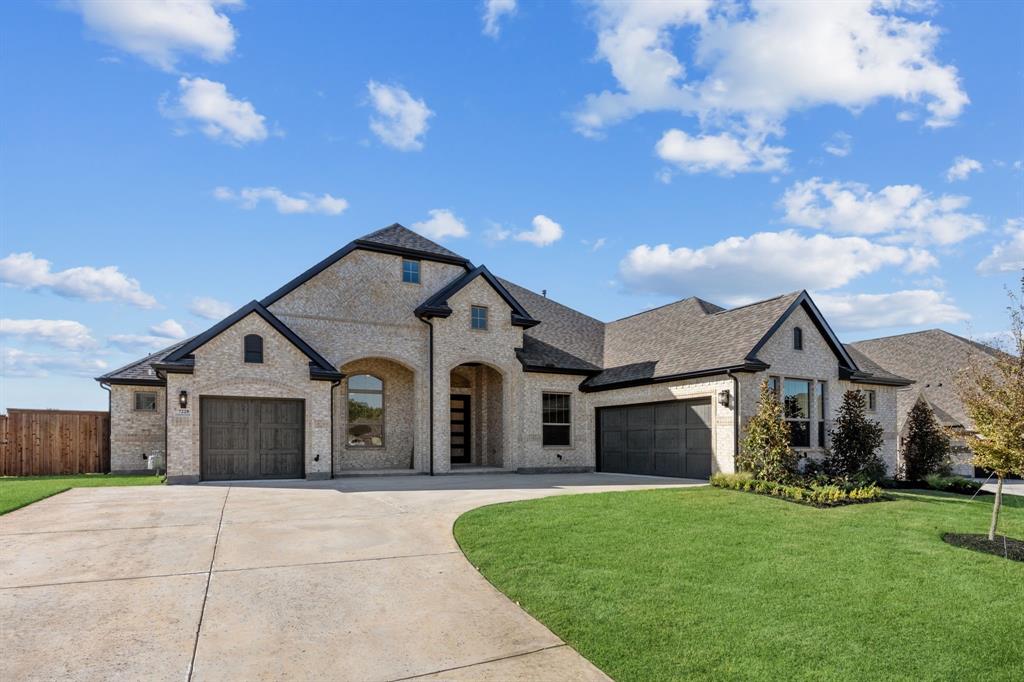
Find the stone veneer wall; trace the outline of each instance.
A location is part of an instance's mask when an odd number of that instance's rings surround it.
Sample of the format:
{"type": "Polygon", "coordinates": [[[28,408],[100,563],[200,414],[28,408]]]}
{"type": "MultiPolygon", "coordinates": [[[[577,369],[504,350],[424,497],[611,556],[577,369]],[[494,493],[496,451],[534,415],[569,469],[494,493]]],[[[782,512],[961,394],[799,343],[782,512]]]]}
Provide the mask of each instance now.
{"type": "MultiPolygon", "coordinates": [[[[845,390],[876,390],[876,412],[867,415],[885,426],[883,447],[879,453],[891,473],[895,473],[897,464],[896,453],[898,438],[896,428],[896,388],[891,386],[858,384],[839,380],[839,361],[804,309],[799,307],[766,343],[758,354],[759,358],[771,365],[767,372],[741,374],[741,422],[744,426],[755,412],[761,384],[769,375],[785,378],[804,379],[827,382],[826,403],[826,430],[831,429],[833,416],[841,404],[845,390]],[[793,329],[796,325],[803,329],[803,351],[793,349],[793,329]]],[[[812,394],[811,407],[811,447],[800,450],[809,457],[820,460],[824,451],[817,446],[818,407],[812,394]]]]}
{"type": "Polygon", "coordinates": [[[410,417],[415,414],[414,392],[415,388],[414,373],[396,362],[375,358],[369,358],[346,363],[340,368],[346,377],[335,391],[335,446],[334,469],[335,473],[353,470],[384,469],[407,469],[412,467],[415,442],[415,419],[410,417]],[[384,393],[384,445],[380,447],[349,446],[347,437],[348,421],[348,378],[359,374],[370,374],[382,380],[384,393]]]}
{"type": "Polygon", "coordinates": [[[161,386],[136,386],[115,384],[110,386],[110,406],[111,426],[110,439],[112,472],[136,472],[148,469],[148,460],[142,456],[156,455],[162,459],[165,453],[165,402],[166,390],[161,386]],[[156,410],[151,412],[135,411],[135,396],[136,392],[146,392],[155,393],[157,397],[156,410]]]}
{"type": "Polygon", "coordinates": [[[292,344],[256,314],[251,314],[196,350],[194,374],[169,374],[167,382],[167,394],[177,396],[182,389],[189,391],[189,407],[187,413],[181,414],[175,405],[168,412],[168,442],[167,475],[170,482],[195,482],[201,475],[200,451],[200,404],[204,396],[240,396],[304,400],[305,430],[305,470],[307,478],[325,478],[330,476],[330,381],[314,381],[309,378],[309,359],[292,344]],[[261,334],[264,340],[264,364],[255,364],[243,362],[243,337],[251,333],[261,334]]]}

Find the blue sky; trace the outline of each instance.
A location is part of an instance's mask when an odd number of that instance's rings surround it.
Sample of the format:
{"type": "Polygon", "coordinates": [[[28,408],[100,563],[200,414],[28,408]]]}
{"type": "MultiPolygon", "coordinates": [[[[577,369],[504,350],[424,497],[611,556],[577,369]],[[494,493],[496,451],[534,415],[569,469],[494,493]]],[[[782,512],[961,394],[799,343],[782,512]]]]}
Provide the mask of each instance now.
{"type": "Polygon", "coordinates": [[[107,396],[90,378],[212,324],[218,314],[265,295],[351,239],[396,221],[419,230],[492,271],[606,321],[692,294],[728,306],[806,287],[845,341],[935,327],[982,338],[1005,329],[1003,287],[1014,284],[1024,266],[1024,117],[1024,6],[1020,3],[573,3],[553,2],[428,3],[83,2],[4,4],[0,9],[2,104],[0,191],[1,407],[104,408],[107,396]]]}

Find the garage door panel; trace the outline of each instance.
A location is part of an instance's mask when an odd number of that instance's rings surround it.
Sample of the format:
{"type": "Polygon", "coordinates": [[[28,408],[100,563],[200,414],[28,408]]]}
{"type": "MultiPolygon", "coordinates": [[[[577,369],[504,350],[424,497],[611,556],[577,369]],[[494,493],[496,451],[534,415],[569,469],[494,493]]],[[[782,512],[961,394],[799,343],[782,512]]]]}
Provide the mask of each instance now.
{"type": "Polygon", "coordinates": [[[297,400],[242,398],[201,398],[201,439],[202,477],[207,480],[225,480],[302,477],[304,462],[304,404],[297,400]]]}
{"type": "Polygon", "coordinates": [[[611,472],[698,478],[708,478],[711,472],[711,400],[701,399],[598,409],[598,415],[601,470],[611,472]]]}

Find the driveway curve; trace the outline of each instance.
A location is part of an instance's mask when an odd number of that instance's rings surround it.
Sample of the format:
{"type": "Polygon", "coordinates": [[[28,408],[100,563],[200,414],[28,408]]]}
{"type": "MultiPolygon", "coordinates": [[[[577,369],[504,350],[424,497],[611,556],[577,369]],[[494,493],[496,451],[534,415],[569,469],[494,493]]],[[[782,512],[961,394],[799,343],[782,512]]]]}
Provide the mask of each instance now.
{"type": "Polygon", "coordinates": [[[494,588],[464,559],[451,533],[454,520],[465,511],[487,504],[565,494],[701,485],[697,481],[608,474],[521,475],[509,474],[465,474],[445,476],[352,477],[320,482],[261,482],[173,487],[78,488],[0,517],[0,680],[277,680],[284,679],[377,680],[437,679],[460,680],[604,680],[604,674],[494,588]]]}

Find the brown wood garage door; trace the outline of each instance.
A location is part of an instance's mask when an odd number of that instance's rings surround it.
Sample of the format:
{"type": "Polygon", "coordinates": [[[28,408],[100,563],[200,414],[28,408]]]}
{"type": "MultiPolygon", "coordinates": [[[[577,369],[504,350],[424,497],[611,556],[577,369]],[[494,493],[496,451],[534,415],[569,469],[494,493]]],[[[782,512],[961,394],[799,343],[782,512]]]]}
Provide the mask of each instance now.
{"type": "Polygon", "coordinates": [[[603,408],[597,410],[599,443],[598,470],[609,472],[696,478],[709,478],[711,473],[711,399],[699,399],[603,408]]]}
{"type": "Polygon", "coordinates": [[[201,441],[202,479],[207,480],[234,480],[296,478],[304,476],[304,404],[302,400],[202,397],[201,402],[201,441]]]}

